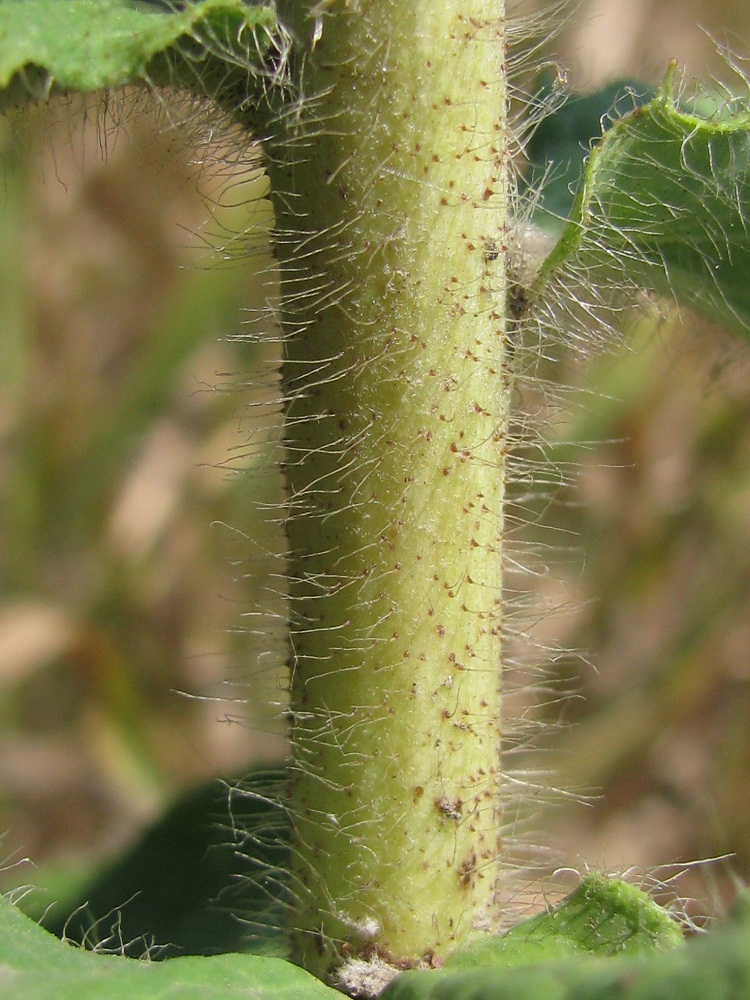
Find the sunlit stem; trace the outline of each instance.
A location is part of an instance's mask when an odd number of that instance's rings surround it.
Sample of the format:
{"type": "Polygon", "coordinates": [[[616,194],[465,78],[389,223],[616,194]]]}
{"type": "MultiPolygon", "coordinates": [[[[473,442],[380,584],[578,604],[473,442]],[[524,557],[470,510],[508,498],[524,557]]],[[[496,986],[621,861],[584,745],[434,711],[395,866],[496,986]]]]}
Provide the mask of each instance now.
{"type": "Polygon", "coordinates": [[[293,888],[296,900],[291,930],[295,954],[306,966],[323,975],[346,957],[376,955],[401,965],[440,960],[475,926],[491,921],[494,910],[499,846],[501,591],[504,467],[510,389],[503,371],[506,195],[503,5],[493,0],[331,0],[313,9],[296,2],[288,22],[302,43],[303,101],[281,109],[269,147],[284,302],[287,473],[290,511],[293,888]]]}

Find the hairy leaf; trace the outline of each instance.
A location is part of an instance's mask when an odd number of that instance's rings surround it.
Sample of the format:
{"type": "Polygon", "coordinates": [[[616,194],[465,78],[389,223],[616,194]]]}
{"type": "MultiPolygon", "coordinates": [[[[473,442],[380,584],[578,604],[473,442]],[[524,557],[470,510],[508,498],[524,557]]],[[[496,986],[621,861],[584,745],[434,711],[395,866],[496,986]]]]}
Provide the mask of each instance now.
{"type": "Polygon", "coordinates": [[[334,1000],[342,996],[299,968],[280,959],[241,955],[178,958],[159,963],[132,960],[118,956],[94,954],[63,943],[41,928],[5,898],[0,897],[0,992],[4,1000],[57,1000],[70,997],[79,1000],[165,1000],[170,996],[183,1000],[292,1000],[334,1000]]]}
{"type": "Polygon", "coordinates": [[[720,929],[686,945],[666,952],[630,954],[600,959],[591,954],[526,965],[405,973],[392,983],[382,996],[382,1000],[616,1000],[666,1000],[673,997],[682,1000],[737,1000],[750,995],[750,898],[744,897],[736,908],[732,918],[720,929]]]}
{"type": "Polygon", "coordinates": [[[267,793],[254,795],[237,784],[231,790],[224,781],[212,781],[184,797],[125,853],[71,899],[47,907],[41,918],[44,926],[55,934],[88,947],[120,937],[123,952],[130,957],[166,958],[238,951],[285,956],[283,873],[288,866],[288,840],[283,811],[269,804],[269,798],[286,779],[285,771],[254,771],[255,786],[267,793]]]}
{"type": "Polygon", "coordinates": [[[89,92],[136,82],[172,85],[220,98],[232,94],[237,105],[253,99],[253,87],[261,85],[268,71],[264,65],[264,55],[274,48],[276,21],[273,8],[232,0],[202,0],[198,3],[159,2],[147,0],[0,0],[0,87],[4,106],[32,99],[45,99],[55,92],[89,92]]]}
{"type": "Polygon", "coordinates": [[[590,282],[614,272],[657,292],[674,296],[678,304],[691,306],[746,335],[750,334],[750,286],[746,278],[750,265],[750,239],[747,226],[750,209],[750,111],[744,103],[721,109],[705,117],[679,108],[673,94],[674,63],[654,100],[615,121],[592,150],[572,213],[556,247],[545,261],[536,283],[535,294],[543,294],[544,285],[564,267],[577,269],[590,282]]]}
{"type": "Polygon", "coordinates": [[[519,965],[569,955],[589,953],[601,956],[665,949],[682,943],[682,932],[674,919],[647,894],[631,884],[595,873],[586,877],[578,888],[555,909],[540,914],[519,924],[502,936],[479,935],[446,963],[446,967],[492,965],[519,965]]]}
{"type": "Polygon", "coordinates": [[[637,80],[622,80],[610,83],[591,94],[570,94],[552,111],[560,96],[554,76],[548,68],[540,74],[535,102],[550,108],[550,112],[534,129],[525,148],[530,167],[521,181],[523,190],[534,189],[534,223],[558,237],[571,211],[575,194],[585,170],[585,161],[590,141],[627,113],[651,100],[655,92],[637,80]]]}

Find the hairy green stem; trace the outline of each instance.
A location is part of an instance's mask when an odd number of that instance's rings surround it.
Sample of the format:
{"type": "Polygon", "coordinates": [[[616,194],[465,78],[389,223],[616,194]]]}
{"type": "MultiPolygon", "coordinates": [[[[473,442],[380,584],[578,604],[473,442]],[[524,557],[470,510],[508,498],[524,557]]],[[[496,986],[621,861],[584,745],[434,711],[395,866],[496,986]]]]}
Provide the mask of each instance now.
{"type": "Polygon", "coordinates": [[[506,180],[503,8],[499,0],[329,0],[311,7],[293,2],[287,21],[297,40],[304,98],[279,111],[269,148],[283,294],[290,556],[293,876],[296,901],[292,932],[296,956],[323,976],[347,955],[378,956],[401,966],[437,960],[494,912],[499,844],[501,593],[502,510],[509,388],[503,369],[505,268],[506,180]]]}

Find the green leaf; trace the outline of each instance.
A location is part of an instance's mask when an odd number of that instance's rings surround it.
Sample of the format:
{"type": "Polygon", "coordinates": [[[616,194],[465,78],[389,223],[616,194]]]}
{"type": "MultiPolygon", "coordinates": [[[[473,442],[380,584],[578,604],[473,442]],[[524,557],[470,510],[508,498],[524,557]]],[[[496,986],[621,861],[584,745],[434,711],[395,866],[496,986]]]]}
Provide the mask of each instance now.
{"type": "Polygon", "coordinates": [[[381,1000],[672,1000],[737,1000],[750,996],[750,895],[741,899],[732,916],[722,927],[681,947],[662,952],[649,951],[603,958],[590,954],[519,966],[474,968],[403,973],[382,995],[381,1000]]]}
{"type": "Polygon", "coordinates": [[[208,957],[185,957],[157,963],[88,952],[63,943],[41,928],[6,899],[0,896],[0,991],[4,1000],[166,1000],[177,997],[181,1000],[336,1000],[342,996],[299,968],[280,959],[242,955],[223,955],[208,957]]]}
{"type": "Polygon", "coordinates": [[[534,189],[534,223],[558,236],[573,207],[575,193],[583,175],[590,141],[623,115],[653,98],[655,92],[639,81],[621,80],[608,84],[591,94],[571,94],[555,109],[560,97],[553,74],[547,69],[540,74],[534,105],[547,107],[551,110],[534,129],[524,149],[530,167],[522,181],[522,189],[534,189]]]}
{"type": "Polygon", "coordinates": [[[268,74],[262,56],[273,49],[276,26],[274,9],[237,0],[205,0],[187,5],[131,0],[0,0],[0,88],[5,89],[4,105],[46,98],[57,92],[88,92],[142,82],[192,89],[238,104],[253,98],[252,85],[260,85],[268,74]]]}
{"type": "Polygon", "coordinates": [[[446,963],[445,967],[466,967],[482,965],[519,965],[556,957],[588,953],[604,956],[670,948],[682,942],[682,931],[674,919],[647,894],[633,885],[594,873],[586,877],[578,888],[555,909],[540,914],[514,927],[502,936],[481,935],[472,940],[446,963]]]}
{"type": "Polygon", "coordinates": [[[288,835],[285,812],[273,803],[287,778],[285,769],[254,772],[242,785],[213,781],[196,789],[177,803],[120,858],[76,893],[75,898],[49,905],[49,897],[42,890],[33,892],[19,904],[33,914],[44,904],[41,921],[48,930],[70,941],[91,947],[102,941],[122,940],[122,952],[133,959],[151,954],[155,958],[239,951],[285,956],[286,952],[284,925],[284,873],[288,866],[288,835]]]}
{"type": "Polygon", "coordinates": [[[742,333],[750,335],[750,243],[747,221],[750,211],[750,110],[744,101],[706,116],[680,109],[673,96],[674,63],[655,99],[615,122],[591,152],[570,219],[553,252],[547,258],[532,289],[532,298],[541,294],[547,282],[568,267],[584,275],[590,284],[603,276],[626,277],[661,294],[672,295],[679,305],[688,305],[742,333]]]}
{"type": "Polygon", "coordinates": [[[502,971],[519,966],[540,966],[541,981],[554,981],[554,974],[543,970],[552,969],[554,961],[574,956],[607,957],[618,955],[641,955],[645,953],[670,949],[683,942],[681,929],[674,919],[647,894],[633,885],[593,873],[557,907],[533,917],[500,936],[476,935],[437,972],[413,976],[413,982],[405,975],[384,995],[390,1000],[413,1000],[441,995],[437,990],[438,979],[455,980],[454,970],[474,970],[484,967],[502,971]]]}

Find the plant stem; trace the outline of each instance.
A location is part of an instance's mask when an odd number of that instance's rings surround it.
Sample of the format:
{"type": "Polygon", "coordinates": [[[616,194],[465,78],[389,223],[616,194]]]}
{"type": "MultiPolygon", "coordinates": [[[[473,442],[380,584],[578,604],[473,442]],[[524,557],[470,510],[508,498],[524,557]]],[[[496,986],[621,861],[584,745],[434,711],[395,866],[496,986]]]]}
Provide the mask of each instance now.
{"type": "Polygon", "coordinates": [[[506,205],[502,0],[336,0],[317,6],[317,21],[304,3],[292,3],[287,23],[300,42],[304,100],[279,114],[269,148],[283,295],[290,554],[293,877],[297,897],[292,934],[296,958],[322,976],[347,955],[378,956],[401,966],[438,960],[493,911],[499,843],[501,579],[502,510],[509,388],[503,369],[506,205]]]}

